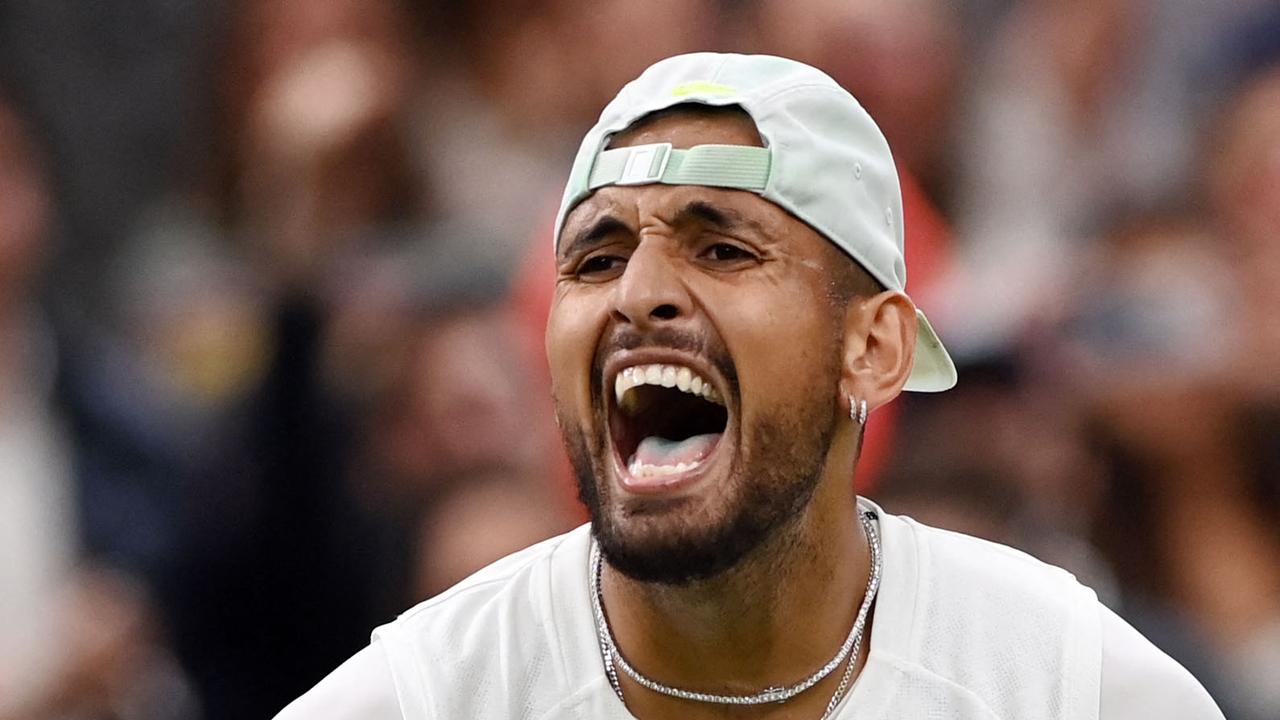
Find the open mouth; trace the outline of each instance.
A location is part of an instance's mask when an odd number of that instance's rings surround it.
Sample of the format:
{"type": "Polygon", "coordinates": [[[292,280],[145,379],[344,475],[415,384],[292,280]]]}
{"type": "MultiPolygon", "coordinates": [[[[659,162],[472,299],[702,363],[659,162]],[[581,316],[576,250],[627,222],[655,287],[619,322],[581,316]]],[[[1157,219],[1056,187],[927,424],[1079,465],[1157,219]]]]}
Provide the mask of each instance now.
{"type": "Polygon", "coordinates": [[[707,379],[688,367],[676,364],[640,364],[624,368],[614,377],[614,399],[610,414],[610,432],[617,456],[628,476],[628,485],[639,487],[666,487],[678,482],[681,477],[692,475],[706,463],[718,446],[727,426],[729,417],[721,392],[707,379]]]}

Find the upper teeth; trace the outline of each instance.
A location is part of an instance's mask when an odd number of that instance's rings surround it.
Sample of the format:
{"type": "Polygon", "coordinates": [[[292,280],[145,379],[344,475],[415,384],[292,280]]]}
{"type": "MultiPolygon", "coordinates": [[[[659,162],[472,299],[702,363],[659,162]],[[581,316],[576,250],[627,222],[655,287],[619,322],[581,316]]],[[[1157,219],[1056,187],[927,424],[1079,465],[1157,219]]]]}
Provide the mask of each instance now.
{"type": "Polygon", "coordinates": [[[615,380],[615,394],[617,402],[622,403],[629,390],[637,386],[648,385],[677,388],[681,391],[702,397],[709,401],[723,405],[723,400],[712,384],[687,367],[667,364],[649,364],[627,367],[617,374],[615,380]]]}

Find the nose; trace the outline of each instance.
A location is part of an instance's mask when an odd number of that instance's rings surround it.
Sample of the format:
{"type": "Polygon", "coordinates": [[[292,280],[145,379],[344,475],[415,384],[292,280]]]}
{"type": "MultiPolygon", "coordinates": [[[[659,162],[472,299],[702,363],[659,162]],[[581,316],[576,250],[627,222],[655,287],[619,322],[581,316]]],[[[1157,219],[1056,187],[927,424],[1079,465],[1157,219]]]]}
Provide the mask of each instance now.
{"type": "Polygon", "coordinates": [[[629,259],[625,269],[616,286],[613,313],[617,320],[630,323],[642,330],[687,316],[691,313],[691,299],[678,271],[677,259],[669,257],[657,244],[641,242],[629,259]]]}

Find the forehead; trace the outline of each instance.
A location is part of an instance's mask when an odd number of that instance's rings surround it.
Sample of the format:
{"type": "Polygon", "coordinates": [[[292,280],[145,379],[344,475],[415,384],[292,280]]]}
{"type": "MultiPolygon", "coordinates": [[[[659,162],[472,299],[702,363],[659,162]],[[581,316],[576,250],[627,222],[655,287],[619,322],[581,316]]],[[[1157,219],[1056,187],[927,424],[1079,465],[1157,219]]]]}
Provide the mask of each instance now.
{"type": "Polygon", "coordinates": [[[632,127],[617,134],[610,140],[609,147],[616,148],[659,142],[670,142],[674,148],[685,149],[704,144],[719,144],[742,145],[761,147],[763,143],[754,123],[746,112],[735,108],[678,108],[673,111],[642,119],[632,127]]]}

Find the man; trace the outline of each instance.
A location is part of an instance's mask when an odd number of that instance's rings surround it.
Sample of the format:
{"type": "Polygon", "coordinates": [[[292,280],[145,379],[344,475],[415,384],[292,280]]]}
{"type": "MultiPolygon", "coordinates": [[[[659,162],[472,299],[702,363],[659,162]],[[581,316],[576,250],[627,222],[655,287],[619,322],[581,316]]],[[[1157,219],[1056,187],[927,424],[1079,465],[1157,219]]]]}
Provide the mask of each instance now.
{"type": "Polygon", "coordinates": [[[850,484],[868,414],[906,389],[943,390],[955,383],[955,369],[924,317],[904,293],[900,196],[889,148],[871,120],[851,96],[814,68],[775,57],[698,54],[662,60],[622,90],[585,138],[572,170],[555,233],[559,275],[546,337],[558,417],[592,524],[508,557],[374,632],[374,642],[281,714],[279,718],[865,718],[1222,718],[1194,679],[1108,610],[1069,575],[1008,548],[920,525],[857,498],[850,484]]]}

